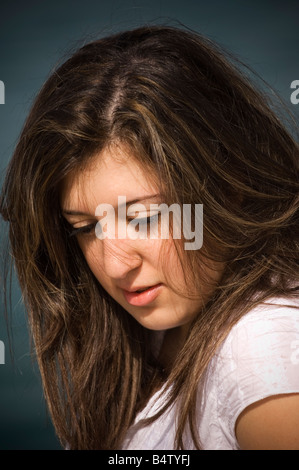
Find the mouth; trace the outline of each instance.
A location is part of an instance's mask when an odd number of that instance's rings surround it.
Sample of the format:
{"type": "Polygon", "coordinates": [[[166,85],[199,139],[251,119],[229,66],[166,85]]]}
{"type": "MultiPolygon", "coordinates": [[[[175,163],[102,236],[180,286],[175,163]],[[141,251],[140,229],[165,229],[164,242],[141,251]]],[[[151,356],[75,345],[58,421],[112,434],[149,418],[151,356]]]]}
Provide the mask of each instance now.
{"type": "Polygon", "coordinates": [[[122,289],[125,298],[128,303],[135,306],[145,306],[149,304],[154,301],[159,294],[162,287],[162,283],[153,286],[143,287],[138,289],[134,291],[129,291],[122,289]]]}

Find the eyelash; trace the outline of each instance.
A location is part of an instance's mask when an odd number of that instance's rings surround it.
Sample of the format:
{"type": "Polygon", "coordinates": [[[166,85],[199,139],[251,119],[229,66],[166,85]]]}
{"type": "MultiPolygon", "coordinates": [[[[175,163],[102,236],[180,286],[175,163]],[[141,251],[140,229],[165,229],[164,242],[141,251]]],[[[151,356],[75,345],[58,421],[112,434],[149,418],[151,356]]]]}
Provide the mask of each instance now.
{"type": "MultiPolygon", "coordinates": [[[[95,228],[97,223],[96,221],[95,223],[89,224],[78,228],[74,228],[71,226],[69,237],[72,237],[78,235],[90,235],[95,228]]],[[[151,216],[146,217],[142,218],[137,218],[140,225],[149,225],[151,221],[155,219],[155,218],[160,219],[160,213],[158,213],[151,216]]],[[[133,217],[130,221],[135,219],[133,217]]]]}
{"type": "MultiPolygon", "coordinates": [[[[156,213],[158,214],[154,214],[154,215],[142,218],[137,218],[138,221],[141,226],[144,225],[149,225],[151,221],[152,220],[156,219],[159,220],[160,218],[160,213],[156,213]]],[[[134,220],[134,217],[133,219],[130,220],[134,220]]]]}
{"type": "Polygon", "coordinates": [[[87,235],[91,234],[92,230],[95,229],[96,223],[92,223],[94,224],[90,224],[77,228],[73,228],[71,225],[71,231],[69,235],[71,237],[75,236],[80,234],[87,235]]]}

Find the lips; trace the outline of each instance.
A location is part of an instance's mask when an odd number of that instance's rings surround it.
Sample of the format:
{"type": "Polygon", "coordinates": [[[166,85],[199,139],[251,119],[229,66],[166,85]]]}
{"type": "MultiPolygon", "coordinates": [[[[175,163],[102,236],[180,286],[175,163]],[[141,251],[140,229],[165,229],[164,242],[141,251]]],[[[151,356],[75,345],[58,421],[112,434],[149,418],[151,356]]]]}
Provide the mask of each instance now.
{"type": "Polygon", "coordinates": [[[162,288],[162,284],[161,283],[153,286],[145,287],[141,287],[133,291],[130,291],[122,289],[125,298],[128,303],[135,306],[145,306],[153,302],[160,292],[161,288],[162,288]]]}

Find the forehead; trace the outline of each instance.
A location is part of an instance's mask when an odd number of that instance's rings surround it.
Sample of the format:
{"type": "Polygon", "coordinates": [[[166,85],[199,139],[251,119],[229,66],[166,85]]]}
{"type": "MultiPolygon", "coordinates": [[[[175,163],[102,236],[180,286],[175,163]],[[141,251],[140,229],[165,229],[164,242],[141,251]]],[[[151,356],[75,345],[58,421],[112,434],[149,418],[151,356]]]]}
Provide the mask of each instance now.
{"type": "Polygon", "coordinates": [[[118,196],[126,196],[127,200],[146,196],[158,190],[153,173],[147,168],[142,166],[132,154],[123,148],[118,146],[111,146],[93,157],[89,163],[80,170],[69,174],[65,179],[62,186],[61,197],[61,204],[64,209],[82,209],[92,211],[99,203],[108,203],[113,205],[117,204],[118,196]]]}

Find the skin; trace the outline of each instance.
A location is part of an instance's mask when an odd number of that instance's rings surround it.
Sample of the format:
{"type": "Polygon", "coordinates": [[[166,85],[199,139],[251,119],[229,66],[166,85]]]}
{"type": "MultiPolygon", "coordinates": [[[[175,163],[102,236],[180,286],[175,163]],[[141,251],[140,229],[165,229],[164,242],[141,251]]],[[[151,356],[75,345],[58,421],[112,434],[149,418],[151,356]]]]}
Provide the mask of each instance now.
{"type": "Polygon", "coordinates": [[[237,421],[236,428],[236,436],[241,449],[246,450],[299,450],[299,394],[288,394],[273,396],[257,402],[249,406],[242,412],[237,421]]]}
{"type": "MultiPolygon", "coordinates": [[[[117,230],[114,238],[97,239],[94,228],[90,233],[77,235],[78,242],[91,270],[99,282],[112,297],[120,304],[140,323],[145,327],[154,330],[167,330],[176,328],[177,337],[181,338],[188,325],[193,319],[208,296],[211,292],[211,287],[202,288],[200,295],[190,286],[185,284],[183,272],[172,240],[152,239],[117,239],[117,230]],[[162,283],[159,295],[153,302],[146,306],[137,306],[129,304],[124,296],[123,289],[129,290],[135,287],[156,285],[162,283]],[[185,298],[181,292],[195,294],[197,298],[185,298]],[[166,278],[175,279],[175,285],[170,285],[166,278]],[[167,259],[166,270],[163,264],[163,259],[167,259]],[[159,256],[163,248],[163,256],[159,256]],[[175,292],[179,287],[180,293],[175,292]]],[[[71,175],[65,182],[61,203],[67,221],[75,228],[96,224],[99,218],[95,216],[96,206],[105,203],[117,208],[118,196],[126,196],[126,202],[138,199],[146,208],[149,214],[150,204],[160,203],[157,189],[149,180],[148,175],[142,171],[136,161],[128,156],[124,149],[117,147],[109,147],[83,171],[76,175],[71,175]],[[69,215],[70,211],[82,212],[87,215],[69,215]]],[[[215,281],[219,277],[219,273],[211,268],[208,273],[215,281]]]]}
{"type": "MultiPolygon", "coordinates": [[[[161,203],[158,189],[140,167],[135,159],[122,147],[111,146],[98,155],[85,169],[77,174],[72,174],[66,179],[61,198],[61,204],[65,218],[74,229],[92,225],[91,233],[83,233],[76,235],[80,247],[92,272],[103,287],[131,315],[146,328],[154,330],[167,330],[161,352],[161,357],[166,367],[170,367],[185,338],[190,323],[194,318],[202,305],[213,291],[213,286],[222,274],[223,266],[205,266],[205,272],[211,282],[204,284],[196,298],[186,298],[183,294],[193,294],[198,293],[194,286],[186,285],[180,263],[172,240],[150,239],[109,239],[99,240],[95,235],[95,225],[100,218],[95,216],[97,204],[108,203],[117,208],[118,195],[126,196],[127,201],[139,199],[149,212],[150,204],[161,203]],[[127,302],[122,290],[142,286],[151,286],[162,282],[158,297],[147,306],[134,306],[127,302]],[[70,215],[69,211],[81,212],[85,215],[70,215]],[[169,278],[175,280],[175,285],[169,283],[169,278]],[[167,260],[167,264],[162,264],[163,259],[167,260]]],[[[299,394],[289,394],[270,397],[248,406],[238,418],[235,431],[241,449],[299,449],[299,394]]]]}

